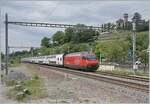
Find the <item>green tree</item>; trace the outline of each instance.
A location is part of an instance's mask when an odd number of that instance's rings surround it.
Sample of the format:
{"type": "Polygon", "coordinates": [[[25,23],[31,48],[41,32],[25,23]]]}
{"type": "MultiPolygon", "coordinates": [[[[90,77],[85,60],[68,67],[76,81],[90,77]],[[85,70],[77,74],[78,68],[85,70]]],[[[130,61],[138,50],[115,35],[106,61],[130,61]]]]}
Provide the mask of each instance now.
{"type": "Polygon", "coordinates": [[[133,21],[137,24],[138,24],[141,19],[142,18],[140,13],[136,12],[135,12],[133,17],[132,20],[133,21]]]}
{"type": "Polygon", "coordinates": [[[135,31],[139,32],[144,31],[148,31],[149,29],[149,21],[147,21],[143,20],[145,21],[141,24],[138,24],[136,27],[137,30],[135,31]]]}
{"type": "Polygon", "coordinates": [[[149,40],[148,32],[139,32],[141,33],[137,33],[136,38],[136,45],[137,55],[138,53],[139,52],[148,48],[149,40]]]}
{"type": "Polygon", "coordinates": [[[60,31],[57,31],[52,37],[53,43],[58,44],[56,45],[60,45],[64,43],[64,36],[65,38],[64,32],[60,31]]]}
{"type": "Polygon", "coordinates": [[[72,43],[66,43],[68,44],[64,44],[62,48],[62,52],[65,53],[79,52],[82,51],[89,51],[91,47],[87,44],[83,43],[74,44],[72,43]]]}
{"type": "Polygon", "coordinates": [[[128,42],[126,42],[122,40],[113,40],[115,41],[104,42],[98,43],[96,46],[95,52],[99,57],[99,54],[102,54],[107,58],[112,61],[117,62],[122,62],[127,58],[128,50],[128,42]]]}
{"type": "Polygon", "coordinates": [[[68,28],[66,28],[65,31],[64,42],[66,43],[70,42],[74,34],[74,28],[70,27],[68,28]]]}
{"type": "MultiPolygon", "coordinates": [[[[137,32],[136,35],[136,54],[139,55],[137,54],[143,50],[144,50],[148,48],[149,38],[148,34],[149,36],[148,32],[137,32]]],[[[131,35],[128,35],[128,38],[127,36],[126,41],[129,41],[129,48],[132,49],[132,39],[131,35]]]]}
{"type": "Polygon", "coordinates": [[[65,30],[65,35],[64,39],[65,43],[70,42],[77,43],[81,43],[94,41],[94,39],[97,35],[98,37],[98,32],[97,32],[91,28],[87,28],[84,24],[78,24],[73,27],[70,27],[66,29],[65,30]]]}
{"type": "Polygon", "coordinates": [[[1,51],[1,60],[4,61],[4,55],[1,51]]]}
{"type": "MultiPolygon", "coordinates": [[[[137,32],[136,35],[136,58],[139,58],[141,60],[142,64],[146,65],[145,66],[146,68],[146,66],[148,62],[148,53],[145,51],[143,51],[148,49],[149,40],[149,36],[148,32],[137,32]]],[[[129,36],[127,37],[127,41],[129,41],[129,48],[132,49],[132,38],[133,37],[129,36]]],[[[145,70],[145,68],[143,69],[145,70]]]]}
{"type": "Polygon", "coordinates": [[[50,42],[50,38],[46,37],[44,37],[41,41],[41,45],[42,47],[46,47],[46,48],[50,47],[49,40],[50,42]]]}
{"type": "Polygon", "coordinates": [[[139,52],[139,57],[141,61],[144,65],[144,71],[146,71],[146,67],[148,63],[149,59],[148,60],[149,56],[147,50],[142,50],[144,51],[139,52]]]}

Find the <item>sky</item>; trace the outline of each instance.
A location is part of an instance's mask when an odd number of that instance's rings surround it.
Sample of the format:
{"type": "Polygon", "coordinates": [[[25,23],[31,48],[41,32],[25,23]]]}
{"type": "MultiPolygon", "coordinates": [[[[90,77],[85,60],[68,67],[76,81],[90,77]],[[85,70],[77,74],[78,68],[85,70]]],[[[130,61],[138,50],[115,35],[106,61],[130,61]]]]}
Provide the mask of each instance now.
{"type": "MultiPolygon", "coordinates": [[[[100,26],[104,23],[111,22],[115,23],[119,18],[123,18],[123,13],[128,13],[129,17],[129,21],[133,16],[134,12],[139,12],[142,16],[142,18],[148,20],[150,16],[150,1],[118,1],[120,0],[112,1],[113,0],[107,1],[85,1],[87,0],[80,1],[59,0],[55,1],[4,1],[0,1],[0,44],[2,52],[5,52],[5,27],[4,23],[5,19],[5,13],[9,13],[8,14],[9,21],[30,22],[39,22],[54,23],[75,24],[79,23],[89,25],[96,26],[100,26]]],[[[50,38],[55,32],[60,31],[58,30],[64,31],[64,29],[56,28],[33,27],[27,27],[14,25],[10,24],[9,27],[9,46],[37,47],[41,47],[40,46],[41,39],[45,36],[50,38]]],[[[10,52],[14,51],[20,49],[10,49],[10,52]]]]}

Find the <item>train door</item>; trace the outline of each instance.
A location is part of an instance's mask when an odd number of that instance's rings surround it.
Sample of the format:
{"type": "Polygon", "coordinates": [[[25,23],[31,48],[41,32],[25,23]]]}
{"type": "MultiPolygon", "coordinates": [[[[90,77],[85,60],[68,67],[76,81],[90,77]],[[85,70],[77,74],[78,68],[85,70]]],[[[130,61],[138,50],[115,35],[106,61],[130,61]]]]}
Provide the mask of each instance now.
{"type": "Polygon", "coordinates": [[[63,55],[57,55],[56,60],[57,60],[56,63],[58,65],[63,65],[63,55]]]}

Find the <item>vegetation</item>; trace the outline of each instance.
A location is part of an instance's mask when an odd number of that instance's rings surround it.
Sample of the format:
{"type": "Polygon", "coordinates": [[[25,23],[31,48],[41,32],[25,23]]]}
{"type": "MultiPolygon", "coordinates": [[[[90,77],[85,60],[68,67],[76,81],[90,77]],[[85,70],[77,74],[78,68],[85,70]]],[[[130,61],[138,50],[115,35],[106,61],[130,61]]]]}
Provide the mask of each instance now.
{"type": "Polygon", "coordinates": [[[1,51],[1,61],[4,61],[4,55],[1,51]]]}
{"type": "Polygon", "coordinates": [[[11,67],[15,67],[19,65],[20,65],[21,60],[19,59],[21,58],[12,58],[9,60],[10,62],[9,66],[11,67]]]}
{"type": "Polygon", "coordinates": [[[99,35],[98,32],[97,32],[94,30],[90,28],[91,29],[87,29],[87,27],[83,24],[77,24],[76,26],[67,28],[66,27],[65,32],[59,31],[56,32],[52,37],[52,44],[49,43],[50,38],[44,37],[41,41],[41,46],[44,47],[49,48],[51,44],[51,47],[57,46],[68,43],[81,43],[90,42],[94,42],[94,38],[99,35]]]}
{"type": "Polygon", "coordinates": [[[59,45],[60,44],[64,44],[64,40],[65,36],[64,32],[60,31],[57,31],[52,37],[54,44],[59,45]]]}
{"type": "Polygon", "coordinates": [[[49,43],[50,39],[46,37],[44,37],[41,41],[41,46],[44,47],[48,48],[49,47],[49,43]]]}
{"type": "MultiPolygon", "coordinates": [[[[109,32],[111,39],[108,41],[104,41],[98,40],[101,35],[98,31],[94,30],[91,28],[87,28],[86,25],[82,24],[78,24],[72,27],[66,28],[65,31],[59,31],[55,32],[51,38],[47,37],[44,37],[41,41],[41,48],[33,49],[29,52],[25,51],[21,52],[16,52],[15,54],[10,54],[10,59],[14,60],[16,58],[18,58],[16,60],[20,60],[20,58],[25,57],[54,54],[65,53],[66,53],[82,51],[88,51],[96,53],[99,59],[100,55],[102,55],[102,57],[106,59],[110,62],[120,63],[124,63],[128,62],[132,63],[132,36],[131,27],[126,27],[131,29],[119,28],[120,29],[115,32],[110,32],[108,31],[113,29],[114,29],[115,25],[116,24],[110,23],[103,24],[102,31],[107,31],[109,32]],[[122,30],[122,29],[127,31],[119,31],[122,30]],[[13,55],[16,57],[14,58],[13,55]]],[[[148,31],[144,31],[149,29],[148,28],[148,21],[142,19],[141,15],[139,13],[135,13],[132,19],[134,20],[137,25],[136,40],[136,60],[140,60],[145,67],[145,70],[148,63],[148,55],[147,51],[148,47],[148,31]],[[142,24],[140,24],[140,21],[142,21],[142,24]],[[144,29],[141,28],[145,27],[144,28],[144,29]]],[[[13,62],[13,61],[10,63],[15,63],[20,61],[13,62]]]]}
{"type": "Polygon", "coordinates": [[[93,46],[95,46],[94,48],[94,52],[98,55],[96,56],[100,57],[100,54],[104,56],[103,57],[110,59],[108,61],[120,62],[125,60],[129,57],[128,56],[129,42],[130,41],[125,38],[122,38],[127,34],[118,33],[120,34],[116,33],[112,33],[112,36],[117,39],[114,39],[109,41],[96,42],[98,43],[93,46]],[[119,37],[122,37],[121,40],[119,37]],[[118,40],[117,37],[119,38],[118,40]]]}
{"type": "Polygon", "coordinates": [[[31,48],[31,50],[29,52],[24,50],[25,51],[20,51],[22,52],[18,51],[14,52],[10,54],[9,55],[9,65],[10,67],[14,67],[20,65],[21,59],[21,58],[25,57],[29,57],[33,56],[32,51],[34,52],[34,49],[31,48]]]}
{"type": "MultiPolygon", "coordinates": [[[[124,31],[125,30],[132,30],[133,28],[132,23],[134,22],[136,24],[136,28],[135,26],[137,32],[148,31],[149,29],[149,21],[147,21],[143,19],[142,18],[141,14],[137,12],[135,12],[133,16],[132,21],[128,21],[128,19],[119,19],[116,23],[117,27],[116,25],[116,29],[119,31],[120,30],[124,31]]],[[[108,26],[109,25],[105,26],[108,27],[108,26]]],[[[129,14],[124,14],[127,15],[129,14]]]]}
{"type": "Polygon", "coordinates": [[[42,79],[36,75],[37,76],[34,76],[31,80],[27,80],[23,82],[19,82],[12,80],[6,83],[6,85],[7,85],[9,89],[7,93],[8,98],[17,100],[18,101],[24,101],[24,102],[30,99],[37,99],[47,97],[47,94],[44,88],[44,86],[42,82],[42,79]]]}
{"type": "MultiPolygon", "coordinates": [[[[135,75],[135,73],[132,71],[122,68],[116,67],[115,70],[100,70],[100,72],[104,72],[116,74],[122,75],[125,76],[123,75],[127,76],[131,76],[135,75]]],[[[139,71],[137,72],[136,72],[136,76],[147,78],[149,78],[149,77],[148,73],[147,73],[143,71],[139,71]]]]}
{"type": "Polygon", "coordinates": [[[46,89],[44,88],[44,84],[41,82],[43,82],[41,78],[39,76],[35,75],[32,80],[29,80],[25,82],[25,86],[30,92],[32,96],[30,96],[30,99],[35,99],[47,97],[46,89]]]}
{"type": "Polygon", "coordinates": [[[102,24],[101,28],[102,26],[102,32],[110,31],[114,29],[115,28],[115,24],[111,23],[104,23],[106,24],[102,24]]]}
{"type": "MultiPolygon", "coordinates": [[[[148,32],[149,31],[145,32],[141,32],[137,33],[136,38],[136,60],[140,59],[139,60],[143,63],[141,64],[144,64],[144,71],[147,65],[149,60],[148,59],[148,50],[149,38],[148,34],[149,36],[148,32]]],[[[129,40],[129,46],[131,50],[132,48],[132,47],[131,43],[132,45],[131,36],[129,40]]]]}

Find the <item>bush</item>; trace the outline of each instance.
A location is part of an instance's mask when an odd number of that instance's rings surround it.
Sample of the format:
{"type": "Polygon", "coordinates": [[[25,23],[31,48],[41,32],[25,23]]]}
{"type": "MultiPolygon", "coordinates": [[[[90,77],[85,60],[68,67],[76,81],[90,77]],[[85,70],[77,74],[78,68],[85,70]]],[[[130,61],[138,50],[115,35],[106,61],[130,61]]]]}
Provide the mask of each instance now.
{"type": "Polygon", "coordinates": [[[39,77],[38,75],[34,75],[32,80],[18,81],[19,82],[12,80],[7,82],[7,85],[11,86],[11,89],[10,86],[7,92],[7,94],[8,98],[17,100],[18,101],[26,101],[30,98],[31,99],[35,99],[47,97],[47,95],[46,90],[42,87],[44,87],[42,83],[42,81],[39,77]]]}
{"type": "Polygon", "coordinates": [[[34,75],[33,79],[35,79],[35,80],[39,79],[39,76],[38,75],[34,75]]]}
{"type": "Polygon", "coordinates": [[[6,86],[13,86],[17,84],[17,81],[15,80],[8,80],[6,81],[5,82],[6,86]]]}

